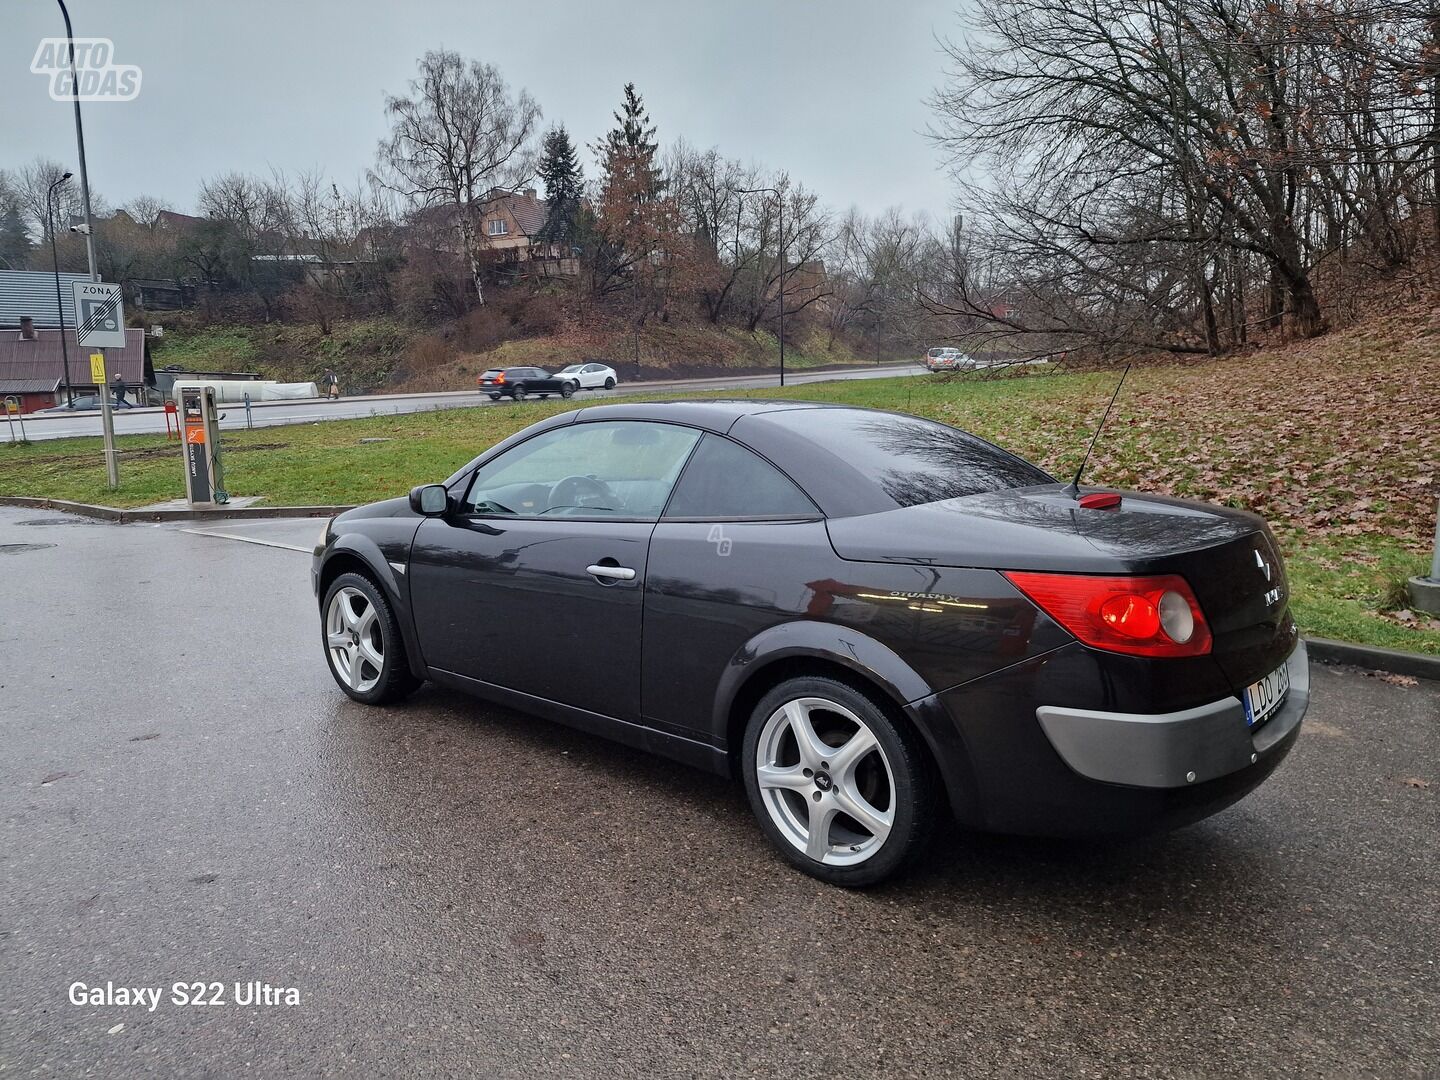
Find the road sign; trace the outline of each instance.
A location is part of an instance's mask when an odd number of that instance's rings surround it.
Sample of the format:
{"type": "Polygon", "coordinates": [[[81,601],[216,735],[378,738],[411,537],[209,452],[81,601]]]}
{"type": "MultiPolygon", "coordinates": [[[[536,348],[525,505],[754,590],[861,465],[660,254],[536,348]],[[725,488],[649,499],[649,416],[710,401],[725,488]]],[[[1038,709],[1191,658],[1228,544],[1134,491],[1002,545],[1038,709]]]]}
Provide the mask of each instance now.
{"type": "Polygon", "coordinates": [[[82,347],[111,348],[125,348],[125,339],[121,288],[118,284],[89,281],[75,281],[73,287],[77,323],[77,340],[82,347]]]}
{"type": "Polygon", "coordinates": [[[105,358],[103,353],[95,352],[90,354],[90,362],[91,380],[103,391],[107,381],[105,358]]]}

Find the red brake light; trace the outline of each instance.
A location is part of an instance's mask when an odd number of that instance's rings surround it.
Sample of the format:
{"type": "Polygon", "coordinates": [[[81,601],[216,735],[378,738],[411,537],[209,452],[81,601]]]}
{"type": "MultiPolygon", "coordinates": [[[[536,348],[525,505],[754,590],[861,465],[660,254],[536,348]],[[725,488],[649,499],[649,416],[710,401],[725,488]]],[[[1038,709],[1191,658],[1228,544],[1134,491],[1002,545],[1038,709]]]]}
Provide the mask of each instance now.
{"type": "Polygon", "coordinates": [[[1213,640],[1199,604],[1185,579],[1177,575],[1135,577],[1023,572],[1005,572],[1005,577],[1045,612],[1086,645],[1108,651],[1154,657],[1181,657],[1209,654],[1213,640]]]}

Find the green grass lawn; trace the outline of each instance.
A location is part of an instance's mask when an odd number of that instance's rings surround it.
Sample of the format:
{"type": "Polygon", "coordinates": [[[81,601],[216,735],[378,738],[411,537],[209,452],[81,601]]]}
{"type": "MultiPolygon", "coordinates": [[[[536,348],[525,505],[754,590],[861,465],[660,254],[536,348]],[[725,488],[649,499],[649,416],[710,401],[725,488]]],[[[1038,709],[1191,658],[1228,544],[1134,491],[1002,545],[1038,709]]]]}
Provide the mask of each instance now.
{"type": "MultiPolygon", "coordinates": [[[[1440,654],[1440,624],[1397,616],[1404,577],[1426,571],[1434,525],[1436,464],[1440,459],[1440,408],[1426,388],[1440,381],[1440,350],[1399,338],[1388,343],[1336,335],[1323,365],[1291,350],[1200,364],[1135,369],[1086,474],[1089,482],[1200,498],[1257,510],[1270,521],[1287,553],[1297,618],[1309,634],[1440,654]]],[[[415,484],[439,480],[491,444],[547,414],[584,405],[583,401],[498,406],[225,433],[226,486],[232,495],[257,495],[274,504],[350,504],[401,494],[415,484]]],[[[988,378],[984,372],[958,377],[836,382],[738,395],[813,399],[909,411],[975,431],[1067,477],[1073,470],[1116,379],[1108,372],[988,378]]],[[[36,495],[131,507],[183,495],[178,445],[148,435],[120,438],[122,490],[107,493],[97,438],[0,448],[0,495],[36,495]]]]}

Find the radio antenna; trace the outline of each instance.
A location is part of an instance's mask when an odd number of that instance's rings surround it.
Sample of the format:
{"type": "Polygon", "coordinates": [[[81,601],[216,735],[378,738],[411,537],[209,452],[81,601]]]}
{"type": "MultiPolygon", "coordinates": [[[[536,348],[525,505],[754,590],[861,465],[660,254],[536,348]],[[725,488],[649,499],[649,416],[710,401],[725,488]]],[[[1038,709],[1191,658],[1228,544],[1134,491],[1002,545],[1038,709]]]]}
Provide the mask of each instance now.
{"type": "Polygon", "coordinates": [[[1078,500],[1080,479],[1116,400],[1132,364],[1127,363],[1125,367],[1088,448],[1072,481],[1066,490],[1071,497],[1078,500]]]}

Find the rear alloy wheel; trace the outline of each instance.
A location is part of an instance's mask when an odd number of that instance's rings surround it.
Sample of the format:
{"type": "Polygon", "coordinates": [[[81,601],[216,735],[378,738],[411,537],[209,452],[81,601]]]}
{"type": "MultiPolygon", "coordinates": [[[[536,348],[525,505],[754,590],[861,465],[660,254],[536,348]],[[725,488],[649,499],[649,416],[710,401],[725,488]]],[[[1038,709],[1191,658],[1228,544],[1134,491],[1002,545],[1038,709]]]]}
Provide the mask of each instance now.
{"type": "Polygon", "coordinates": [[[604,383],[604,387],[606,390],[610,390],[614,388],[616,384],[616,380],[612,377],[607,377],[604,383]]]}
{"type": "Polygon", "coordinates": [[[492,392],[488,394],[492,401],[497,401],[501,398],[501,394],[497,392],[492,392]]]}
{"type": "Polygon", "coordinates": [[[928,753],[914,732],[894,720],[865,693],[828,677],[803,677],[784,682],[764,697],[753,713],[742,750],[746,789],[753,809],[766,834],[791,864],[824,881],[845,886],[871,885],[895,874],[925,846],[932,829],[936,786],[928,753]]]}
{"type": "Polygon", "coordinates": [[[574,384],[567,382],[562,387],[560,391],[562,398],[569,400],[573,395],[575,390],[574,384]]]}
{"type": "Polygon", "coordinates": [[[526,390],[522,387],[517,387],[512,394],[512,399],[517,402],[524,400],[527,396],[526,390]]]}
{"type": "Polygon", "coordinates": [[[335,579],[326,594],[322,632],[330,670],[340,688],[352,698],[365,704],[380,704],[401,699],[414,690],[419,682],[409,669],[395,616],[382,591],[370,580],[358,574],[346,572],[335,579]]]}

